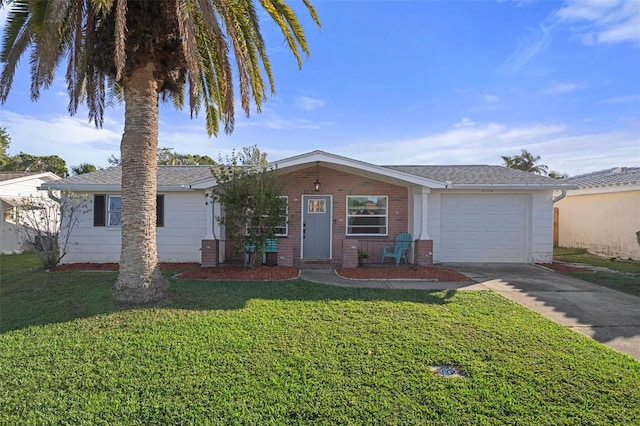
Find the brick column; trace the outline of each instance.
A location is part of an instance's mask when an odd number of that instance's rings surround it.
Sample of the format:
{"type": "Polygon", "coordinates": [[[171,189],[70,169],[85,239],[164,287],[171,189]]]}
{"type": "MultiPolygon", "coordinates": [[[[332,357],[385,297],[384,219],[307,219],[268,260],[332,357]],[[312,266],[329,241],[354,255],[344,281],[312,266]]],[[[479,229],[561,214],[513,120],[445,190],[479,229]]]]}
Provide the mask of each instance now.
{"type": "Polygon", "coordinates": [[[342,257],[342,268],[353,268],[358,266],[358,250],[359,244],[358,240],[353,240],[347,239],[342,241],[343,246],[342,249],[343,254],[342,257]]]}
{"type": "Polygon", "coordinates": [[[212,240],[206,239],[202,240],[201,253],[201,267],[216,267],[218,263],[218,256],[219,240],[212,240]]]}
{"type": "Polygon", "coordinates": [[[428,266],[433,265],[433,240],[415,240],[414,251],[414,263],[418,265],[424,266],[428,266]]]}
{"type": "Polygon", "coordinates": [[[293,240],[290,238],[281,238],[278,243],[277,264],[281,266],[294,266],[293,255],[293,240]]]}

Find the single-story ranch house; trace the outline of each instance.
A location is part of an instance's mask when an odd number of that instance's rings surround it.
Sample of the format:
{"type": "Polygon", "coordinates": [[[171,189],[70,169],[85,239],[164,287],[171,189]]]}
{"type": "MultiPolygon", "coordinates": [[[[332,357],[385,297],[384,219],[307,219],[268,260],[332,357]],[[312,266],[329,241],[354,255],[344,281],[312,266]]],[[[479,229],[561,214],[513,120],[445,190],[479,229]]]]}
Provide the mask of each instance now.
{"type": "Polygon", "coordinates": [[[577,189],[567,191],[567,196],[556,204],[559,212],[558,223],[558,231],[559,245],[565,247],[583,247],[592,253],[610,257],[630,258],[640,260],[640,167],[618,167],[567,178],[563,182],[576,185],[577,189]]]}
{"type": "MultiPolygon", "coordinates": [[[[475,165],[469,166],[380,166],[320,151],[314,151],[274,162],[286,183],[288,220],[279,230],[277,264],[304,267],[357,266],[359,249],[366,250],[372,262],[381,262],[383,246],[393,245],[398,233],[409,232],[413,241],[407,257],[410,263],[427,264],[446,262],[506,262],[517,263],[550,262],[552,258],[553,214],[554,192],[574,188],[557,180],[500,166],[475,165]]],[[[201,262],[203,266],[213,266],[236,259],[217,219],[224,211],[207,196],[217,187],[208,166],[159,166],[158,177],[157,238],[159,261],[164,262],[201,262]]],[[[118,262],[120,250],[120,168],[109,168],[43,185],[43,188],[66,189],[91,195],[92,210],[72,233],[72,246],[62,262],[118,262]]]]}

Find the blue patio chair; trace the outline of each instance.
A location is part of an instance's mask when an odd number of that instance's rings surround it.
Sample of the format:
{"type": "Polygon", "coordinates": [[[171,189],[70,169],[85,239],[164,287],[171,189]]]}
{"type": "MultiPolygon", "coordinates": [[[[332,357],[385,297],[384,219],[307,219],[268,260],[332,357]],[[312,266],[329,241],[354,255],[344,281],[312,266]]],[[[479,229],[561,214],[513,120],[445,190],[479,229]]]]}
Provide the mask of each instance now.
{"type": "MultiPolygon", "coordinates": [[[[268,238],[265,242],[265,246],[263,247],[262,254],[262,264],[266,264],[266,253],[278,253],[278,238],[268,238]]],[[[246,266],[249,262],[249,257],[251,253],[255,252],[255,244],[244,244],[244,265],[246,266]]]]}
{"type": "Polygon", "coordinates": [[[390,257],[395,259],[395,265],[398,266],[402,258],[408,264],[406,254],[410,246],[412,239],[411,235],[408,233],[401,233],[397,235],[395,245],[391,246],[384,246],[383,248],[382,259],[381,263],[384,263],[385,257],[390,257]]]}

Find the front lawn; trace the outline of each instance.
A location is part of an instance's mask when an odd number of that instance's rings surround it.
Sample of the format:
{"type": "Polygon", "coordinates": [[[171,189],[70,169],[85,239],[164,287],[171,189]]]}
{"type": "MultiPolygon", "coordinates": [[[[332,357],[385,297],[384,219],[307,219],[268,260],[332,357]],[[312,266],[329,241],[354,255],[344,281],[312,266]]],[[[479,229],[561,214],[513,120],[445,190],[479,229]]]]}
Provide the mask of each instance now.
{"type": "Polygon", "coordinates": [[[119,310],[110,302],[109,291],[116,273],[42,272],[28,255],[0,257],[0,424],[257,424],[261,425],[302,424],[430,424],[441,425],[498,424],[538,425],[553,424],[640,424],[640,362],[566,329],[491,292],[436,292],[330,287],[298,280],[275,282],[217,282],[172,280],[173,298],[158,308],[119,310]],[[434,365],[454,365],[466,378],[439,377],[430,370],[434,365]]]}
{"type": "Polygon", "coordinates": [[[603,270],[594,272],[571,272],[566,274],[574,277],[633,295],[640,296],[640,263],[636,262],[631,262],[600,257],[589,253],[585,249],[577,248],[554,248],[554,261],[577,263],[603,268],[609,269],[610,271],[603,270]]]}

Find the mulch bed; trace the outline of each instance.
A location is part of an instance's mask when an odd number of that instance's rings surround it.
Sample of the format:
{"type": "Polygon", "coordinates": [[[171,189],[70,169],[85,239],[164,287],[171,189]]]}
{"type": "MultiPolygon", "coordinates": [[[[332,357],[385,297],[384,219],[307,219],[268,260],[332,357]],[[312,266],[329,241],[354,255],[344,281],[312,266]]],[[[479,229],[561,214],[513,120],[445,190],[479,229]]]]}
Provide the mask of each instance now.
{"type": "MultiPolygon", "coordinates": [[[[199,263],[160,263],[160,270],[186,271],[175,276],[182,279],[231,280],[246,280],[250,281],[271,280],[283,280],[297,278],[300,271],[295,267],[277,266],[258,266],[253,269],[246,269],[242,266],[235,265],[210,268],[201,268],[199,263]]],[[[373,266],[353,268],[340,268],[335,271],[342,277],[354,279],[417,279],[458,282],[472,281],[467,277],[456,271],[446,268],[409,265],[407,266],[373,266]]],[[[75,263],[56,266],[52,271],[118,271],[118,263],[75,263]]]]}
{"type": "Polygon", "coordinates": [[[378,267],[374,266],[354,268],[340,268],[336,270],[337,274],[345,278],[358,279],[415,279],[432,280],[454,282],[461,282],[472,281],[466,276],[454,270],[441,267],[431,266],[421,266],[410,265],[406,266],[382,266],[378,267]]]}
{"type": "Polygon", "coordinates": [[[241,266],[220,266],[211,268],[199,268],[178,274],[175,278],[186,279],[225,280],[246,280],[250,281],[273,280],[285,280],[299,277],[299,270],[293,267],[279,266],[258,266],[252,269],[247,269],[241,266]]]}
{"type": "MultiPolygon", "coordinates": [[[[53,271],[119,271],[119,263],[74,263],[70,264],[64,264],[58,265],[54,268],[50,270],[53,271]]],[[[159,266],[161,270],[185,270],[199,268],[201,264],[197,263],[161,262],[159,266]]]]}

